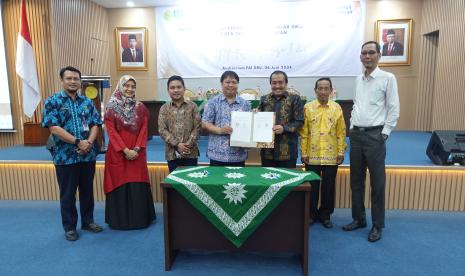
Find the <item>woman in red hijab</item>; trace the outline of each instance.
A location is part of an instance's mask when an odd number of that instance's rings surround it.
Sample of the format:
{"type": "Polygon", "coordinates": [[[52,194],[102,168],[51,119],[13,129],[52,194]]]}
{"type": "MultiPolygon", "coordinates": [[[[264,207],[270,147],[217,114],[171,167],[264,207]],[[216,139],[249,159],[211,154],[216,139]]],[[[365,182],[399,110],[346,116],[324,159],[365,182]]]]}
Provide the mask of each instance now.
{"type": "Polygon", "coordinates": [[[109,137],[109,143],[105,158],[104,185],[104,191],[106,195],[105,221],[111,228],[123,230],[147,228],[156,218],[148,173],[146,154],[147,126],[149,115],[148,111],[142,103],[135,100],[136,82],[132,76],[124,75],[120,80],[106,107],[104,121],[109,137]]]}

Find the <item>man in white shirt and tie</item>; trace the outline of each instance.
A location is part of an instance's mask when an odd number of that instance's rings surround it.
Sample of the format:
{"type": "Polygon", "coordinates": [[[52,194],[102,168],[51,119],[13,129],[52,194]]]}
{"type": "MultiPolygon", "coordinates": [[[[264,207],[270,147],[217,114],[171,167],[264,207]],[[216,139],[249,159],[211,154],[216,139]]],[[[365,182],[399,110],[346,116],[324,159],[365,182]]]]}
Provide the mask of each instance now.
{"type": "Polygon", "coordinates": [[[404,53],[404,48],[402,44],[394,40],[396,35],[394,30],[392,29],[391,29],[387,31],[386,39],[386,43],[383,44],[382,55],[385,56],[402,56],[404,53]]]}
{"type": "Polygon", "coordinates": [[[124,49],[123,53],[122,54],[122,62],[143,62],[143,53],[141,49],[137,47],[137,41],[136,36],[135,34],[131,34],[128,36],[128,40],[129,48],[124,49]]]}
{"type": "Polygon", "coordinates": [[[367,227],[364,202],[366,169],[370,171],[372,228],[368,236],[369,242],[374,242],[380,239],[385,219],[385,168],[386,142],[391,132],[396,126],[400,111],[399,99],[396,79],[393,74],[379,69],[377,65],[381,56],[379,43],[373,41],[368,41],[362,45],[360,59],[364,67],[364,73],[356,78],[356,88],[350,126],[350,175],[352,195],[352,222],[342,227],[344,231],[349,231],[367,227]]]}

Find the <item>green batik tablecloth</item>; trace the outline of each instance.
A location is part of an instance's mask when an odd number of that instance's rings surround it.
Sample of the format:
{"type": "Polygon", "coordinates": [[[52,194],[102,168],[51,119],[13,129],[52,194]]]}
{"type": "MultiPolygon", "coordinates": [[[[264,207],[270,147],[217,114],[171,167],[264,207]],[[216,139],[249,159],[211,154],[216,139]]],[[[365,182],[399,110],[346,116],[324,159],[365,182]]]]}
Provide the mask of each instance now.
{"type": "Polygon", "coordinates": [[[198,210],[219,230],[237,247],[240,247],[243,243],[287,195],[295,187],[307,181],[318,180],[319,176],[312,172],[307,172],[277,168],[247,167],[212,167],[201,166],[197,167],[185,167],[174,171],[165,178],[164,182],[168,183],[194,206],[198,210]]]}

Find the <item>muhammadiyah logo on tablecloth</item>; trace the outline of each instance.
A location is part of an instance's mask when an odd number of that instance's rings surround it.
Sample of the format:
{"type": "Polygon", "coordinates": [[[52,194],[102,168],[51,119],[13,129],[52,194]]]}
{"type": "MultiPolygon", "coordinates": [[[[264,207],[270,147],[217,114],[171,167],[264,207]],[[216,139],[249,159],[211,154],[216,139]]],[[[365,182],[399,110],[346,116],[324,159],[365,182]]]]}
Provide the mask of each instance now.
{"type": "Polygon", "coordinates": [[[194,178],[202,178],[207,177],[209,173],[207,172],[209,171],[200,171],[202,172],[197,172],[189,173],[188,176],[194,178]]]}
{"type": "Polygon", "coordinates": [[[222,192],[226,194],[225,199],[229,199],[229,203],[234,202],[234,204],[237,204],[237,202],[242,203],[242,199],[246,199],[245,193],[247,193],[248,192],[244,189],[245,185],[244,184],[236,183],[227,183],[229,184],[222,186],[226,189],[222,192]]]}
{"type": "Polygon", "coordinates": [[[280,178],[281,175],[277,173],[272,173],[272,172],[270,173],[266,173],[261,175],[261,177],[265,178],[266,179],[276,179],[280,178]]]}
{"type": "Polygon", "coordinates": [[[245,175],[246,174],[238,173],[232,172],[234,173],[226,173],[225,176],[227,178],[231,178],[235,179],[244,177],[245,175]]]}

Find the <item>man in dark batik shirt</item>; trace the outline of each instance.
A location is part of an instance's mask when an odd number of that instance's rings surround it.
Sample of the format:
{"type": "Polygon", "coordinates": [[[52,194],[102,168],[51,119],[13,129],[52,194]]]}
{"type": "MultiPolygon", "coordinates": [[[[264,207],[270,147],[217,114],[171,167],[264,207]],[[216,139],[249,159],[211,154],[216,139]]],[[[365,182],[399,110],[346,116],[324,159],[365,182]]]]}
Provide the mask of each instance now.
{"type": "Polygon", "coordinates": [[[263,167],[274,167],[295,168],[298,154],[298,135],[299,131],[303,125],[304,120],[303,105],[300,95],[291,95],[287,90],[288,78],[285,72],[281,71],[274,71],[270,77],[270,81],[272,92],[261,97],[258,110],[266,112],[275,112],[275,123],[273,130],[275,134],[274,149],[261,149],[261,162],[263,167]]]}
{"type": "Polygon", "coordinates": [[[47,98],[44,105],[43,112],[42,126],[48,128],[53,135],[54,145],[51,151],[56,171],[60,192],[60,202],[62,221],[66,240],[75,241],[79,236],[76,230],[78,214],[76,208],[76,191],[79,187],[79,197],[82,229],[97,233],[103,229],[93,221],[94,204],[93,189],[93,182],[95,171],[95,163],[97,152],[95,141],[99,127],[103,123],[98,112],[90,99],[78,93],[81,86],[81,74],[78,69],[71,67],[64,67],[60,72],[62,90],[47,98]]]}

